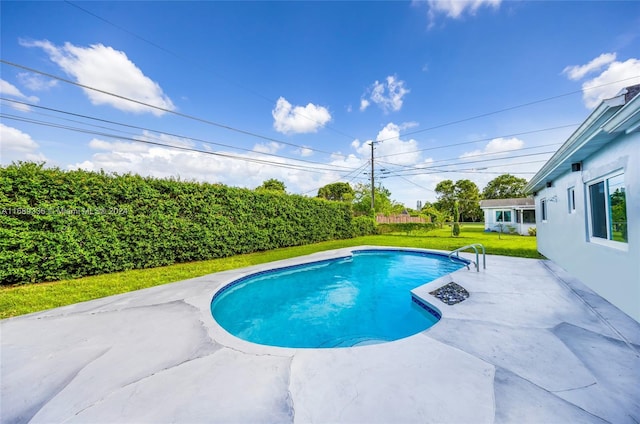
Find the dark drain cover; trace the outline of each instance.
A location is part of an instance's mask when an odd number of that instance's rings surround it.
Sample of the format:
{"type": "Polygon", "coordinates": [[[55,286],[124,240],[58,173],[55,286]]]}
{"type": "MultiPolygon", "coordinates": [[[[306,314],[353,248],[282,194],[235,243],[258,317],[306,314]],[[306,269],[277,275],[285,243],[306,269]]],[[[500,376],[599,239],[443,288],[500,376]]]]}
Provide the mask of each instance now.
{"type": "Polygon", "coordinates": [[[470,296],[469,292],[464,288],[456,283],[452,282],[429,293],[436,297],[445,303],[449,305],[453,305],[462,302],[470,296]]]}

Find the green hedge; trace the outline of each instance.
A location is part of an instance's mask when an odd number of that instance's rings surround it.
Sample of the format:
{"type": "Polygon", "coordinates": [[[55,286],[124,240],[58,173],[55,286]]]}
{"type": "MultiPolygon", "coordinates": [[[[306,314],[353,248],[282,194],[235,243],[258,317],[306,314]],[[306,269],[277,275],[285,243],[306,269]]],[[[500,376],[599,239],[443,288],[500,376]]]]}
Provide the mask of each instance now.
{"type": "Polygon", "coordinates": [[[101,173],[44,168],[42,164],[21,162],[0,168],[0,284],[50,281],[138,268],[147,268],[182,262],[201,260],[335,239],[348,238],[371,231],[359,220],[352,221],[351,206],[344,203],[267,191],[254,191],[221,185],[101,173]]]}
{"type": "Polygon", "coordinates": [[[436,227],[434,223],[395,223],[393,224],[378,224],[377,231],[381,234],[387,234],[395,232],[403,232],[408,235],[414,232],[418,231],[423,232],[433,231],[436,227]]]}
{"type": "Polygon", "coordinates": [[[375,221],[371,217],[367,216],[359,216],[352,219],[353,233],[354,238],[355,237],[378,234],[377,227],[375,221]]]}

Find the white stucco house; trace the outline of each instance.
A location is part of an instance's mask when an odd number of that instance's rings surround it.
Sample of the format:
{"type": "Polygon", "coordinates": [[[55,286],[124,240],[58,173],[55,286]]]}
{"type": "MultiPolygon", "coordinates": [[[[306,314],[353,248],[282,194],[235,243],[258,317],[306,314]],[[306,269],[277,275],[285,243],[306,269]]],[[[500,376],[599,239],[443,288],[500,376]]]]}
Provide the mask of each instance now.
{"type": "Polygon", "coordinates": [[[529,228],[536,226],[535,215],[535,203],[532,197],[526,198],[490,199],[480,201],[480,207],[484,213],[485,230],[490,231],[495,231],[510,232],[511,228],[520,235],[529,235],[529,228]]]}
{"type": "Polygon", "coordinates": [[[640,84],[625,89],[617,96],[602,102],[528,183],[524,191],[535,196],[538,251],[578,278],[603,297],[636,320],[640,322],[640,94],[640,84]]]}

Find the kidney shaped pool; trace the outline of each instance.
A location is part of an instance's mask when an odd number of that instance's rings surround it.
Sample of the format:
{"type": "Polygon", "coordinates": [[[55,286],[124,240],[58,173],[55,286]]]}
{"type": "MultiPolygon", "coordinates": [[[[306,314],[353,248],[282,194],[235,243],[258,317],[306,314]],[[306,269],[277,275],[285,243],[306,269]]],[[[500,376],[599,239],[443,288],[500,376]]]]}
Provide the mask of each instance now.
{"type": "Polygon", "coordinates": [[[214,318],[224,329],[235,336],[250,342],[266,345],[297,348],[323,348],[344,347],[385,342],[407,337],[429,328],[440,319],[439,311],[412,297],[412,289],[467,265],[463,260],[436,253],[401,250],[354,250],[352,256],[270,270],[247,276],[226,285],[215,294],[211,303],[211,311],[214,318]]]}

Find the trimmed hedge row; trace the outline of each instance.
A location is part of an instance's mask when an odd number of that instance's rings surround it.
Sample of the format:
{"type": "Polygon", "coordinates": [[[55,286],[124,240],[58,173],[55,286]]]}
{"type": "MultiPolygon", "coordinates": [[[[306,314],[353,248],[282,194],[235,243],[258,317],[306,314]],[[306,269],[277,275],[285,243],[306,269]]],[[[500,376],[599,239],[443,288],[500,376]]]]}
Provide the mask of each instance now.
{"type": "Polygon", "coordinates": [[[368,216],[360,216],[352,218],[353,236],[354,237],[364,236],[369,235],[378,234],[378,228],[374,219],[368,216]]]}
{"type": "Polygon", "coordinates": [[[350,204],[267,191],[254,191],[221,185],[123,175],[44,168],[42,164],[21,162],[0,168],[0,284],[10,284],[49,281],[140,268],[146,268],[305,244],[369,233],[372,229],[359,219],[353,220],[350,204]]]}
{"type": "Polygon", "coordinates": [[[386,234],[394,232],[403,232],[408,235],[415,231],[427,232],[436,229],[435,223],[402,223],[382,224],[378,224],[377,229],[378,233],[382,234],[386,234]]]}

